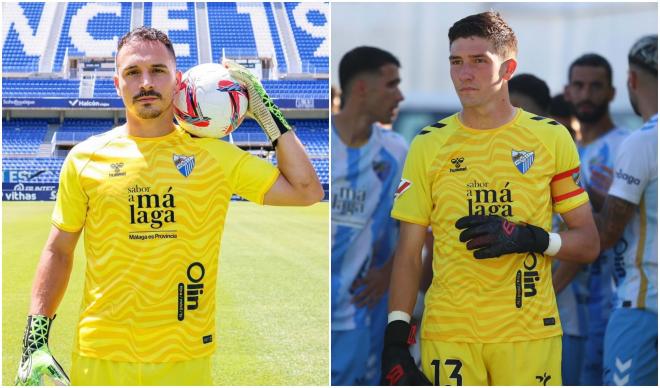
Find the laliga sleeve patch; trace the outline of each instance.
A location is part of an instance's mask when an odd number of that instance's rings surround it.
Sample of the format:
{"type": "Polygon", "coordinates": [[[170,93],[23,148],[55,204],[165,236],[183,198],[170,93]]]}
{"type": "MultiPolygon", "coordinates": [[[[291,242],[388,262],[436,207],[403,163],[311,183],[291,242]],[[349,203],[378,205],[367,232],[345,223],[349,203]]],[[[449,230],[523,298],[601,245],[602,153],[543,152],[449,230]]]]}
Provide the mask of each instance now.
{"type": "Polygon", "coordinates": [[[410,188],[412,184],[411,182],[407,180],[402,178],[394,196],[395,198],[399,198],[402,194],[410,188]]]}

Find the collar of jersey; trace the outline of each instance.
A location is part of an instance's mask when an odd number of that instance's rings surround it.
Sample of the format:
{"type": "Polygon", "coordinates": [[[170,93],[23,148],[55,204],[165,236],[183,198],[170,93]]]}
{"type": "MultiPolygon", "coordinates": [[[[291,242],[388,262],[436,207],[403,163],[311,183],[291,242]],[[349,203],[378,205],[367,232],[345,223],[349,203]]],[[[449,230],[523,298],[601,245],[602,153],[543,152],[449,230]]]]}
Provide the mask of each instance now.
{"type": "Polygon", "coordinates": [[[165,135],[157,137],[141,137],[129,135],[126,130],[124,133],[124,136],[129,139],[139,142],[167,142],[171,141],[180,137],[184,132],[180,127],[175,125],[175,129],[171,132],[165,135]]]}
{"type": "Polygon", "coordinates": [[[508,122],[498,127],[486,129],[478,129],[470,127],[464,124],[459,118],[459,113],[454,114],[454,118],[458,124],[459,127],[469,132],[482,134],[486,133],[491,134],[496,133],[504,129],[509,127],[519,119],[522,113],[522,109],[516,107],[516,113],[512,119],[508,122]]]}

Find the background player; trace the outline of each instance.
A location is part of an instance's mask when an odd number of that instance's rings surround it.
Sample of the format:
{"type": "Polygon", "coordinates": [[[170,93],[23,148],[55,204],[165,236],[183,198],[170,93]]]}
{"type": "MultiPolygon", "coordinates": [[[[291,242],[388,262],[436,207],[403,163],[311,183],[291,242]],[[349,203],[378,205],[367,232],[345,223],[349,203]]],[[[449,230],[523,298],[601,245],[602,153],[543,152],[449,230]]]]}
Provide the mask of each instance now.
{"type": "Polygon", "coordinates": [[[570,135],[558,123],[515,108],[510,104],[507,84],[516,69],[517,40],[512,30],[497,13],[487,12],[466,17],[449,29],[451,78],[462,105],[462,111],[423,129],[413,141],[407,159],[391,216],[401,221],[400,239],[395,254],[391,285],[390,306],[383,358],[383,383],[410,384],[422,382],[408,352],[409,321],[421,275],[420,253],[428,225],[432,225],[434,237],[433,282],[427,294],[422,330],[422,366],[425,376],[436,385],[454,384],[459,385],[555,385],[561,383],[561,332],[550,275],[551,255],[583,263],[592,261],[597,255],[598,239],[586,193],[576,185],[571,176],[579,170],[579,159],[570,135]],[[548,234],[553,210],[561,213],[568,226],[566,232],[548,234]]]}
{"type": "MultiPolygon", "coordinates": [[[[596,211],[600,210],[604,198],[611,183],[614,158],[619,147],[628,132],[615,126],[609,112],[609,106],[615,95],[612,79],[612,70],[608,60],[597,54],[585,54],[575,60],[568,69],[569,82],[565,89],[565,96],[580,124],[580,139],[578,143],[578,150],[582,163],[580,172],[581,184],[589,194],[591,203],[596,211]]],[[[577,294],[578,303],[587,303],[587,326],[584,360],[580,357],[580,351],[569,352],[570,359],[567,363],[573,366],[582,363],[583,367],[579,379],[581,385],[602,385],[603,337],[612,306],[613,293],[611,282],[615,261],[620,261],[628,243],[622,239],[614,248],[601,252],[598,259],[586,268],[574,263],[563,262],[555,274],[555,281],[565,283],[579,272],[583,271],[570,286],[577,294]]],[[[579,305],[576,314],[583,309],[579,305]]]]}
{"type": "Polygon", "coordinates": [[[608,322],[604,342],[604,384],[609,385],[646,385],[657,386],[658,361],[657,278],[658,265],[657,260],[657,199],[658,135],[657,112],[658,103],[657,64],[657,34],[640,38],[632,47],[629,53],[628,90],[631,103],[635,112],[643,118],[644,124],[641,129],[631,134],[620,147],[614,165],[614,179],[601,212],[595,216],[603,249],[613,246],[623,236],[629,245],[621,262],[616,263],[615,272],[617,302],[608,322]]]}
{"type": "Polygon", "coordinates": [[[508,82],[510,99],[512,106],[521,108],[526,111],[540,116],[549,117],[548,114],[551,100],[549,88],[545,82],[539,78],[531,74],[520,74],[515,76],[508,82]]]}
{"type": "Polygon", "coordinates": [[[398,135],[381,127],[378,123],[391,123],[395,116],[398,105],[403,99],[399,86],[399,61],[390,53],[378,48],[362,46],[354,49],[344,55],[339,66],[341,93],[341,111],[333,117],[332,144],[331,154],[333,163],[331,192],[332,212],[332,295],[331,326],[332,344],[331,369],[333,385],[350,385],[376,383],[380,375],[378,358],[382,350],[382,338],[387,315],[385,293],[389,284],[393,246],[397,237],[398,225],[389,216],[395,189],[399,180],[407,148],[405,141],[398,135]]]}
{"type": "Polygon", "coordinates": [[[73,353],[72,383],[85,385],[114,384],[198,385],[211,383],[211,357],[215,343],[214,298],[220,240],[228,204],[233,192],[257,203],[276,205],[307,205],[319,201],[323,194],[314,170],[301,145],[279,111],[264,93],[258,81],[239,65],[229,64],[230,73],[249,90],[249,110],[277,146],[278,168],[227,143],[213,139],[195,139],[173,124],[172,99],[181,78],[172,44],[165,34],[153,28],[139,27],[119,40],[116,57],[115,86],[126,107],[126,124],[81,143],[70,152],[63,166],[51,233],[42,254],[34,283],[22,358],[16,383],[37,384],[42,374],[55,374],[60,383],[68,380],[50,354],[47,344],[50,325],[67,286],[75,245],[84,228],[87,263],[85,290],[73,353]]]}

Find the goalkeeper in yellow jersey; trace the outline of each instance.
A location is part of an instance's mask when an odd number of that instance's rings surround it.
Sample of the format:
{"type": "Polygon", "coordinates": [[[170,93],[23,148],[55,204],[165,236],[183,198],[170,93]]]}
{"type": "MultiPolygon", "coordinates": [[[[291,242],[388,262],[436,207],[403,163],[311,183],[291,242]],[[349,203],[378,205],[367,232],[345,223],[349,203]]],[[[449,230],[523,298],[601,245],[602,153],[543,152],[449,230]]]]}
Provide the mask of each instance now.
{"type": "Polygon", "coordinates": [[[599,241],[586,194],[577,184],[580,163],[575,145],[566,129],[553,120],[515,108],[510,103],[507,84],[516,69],[517,40],[513,31],[497,12],[486,12],[461,19],[449,29],[451,79],[462,105],[461,111],[423,129],[412,141],[391,215],[401,221],[400,237],[394,258],[383,362],[383,385],[561,385],[561,328],[551,281],[551,262],[554,255],[566,260],[585,263],[593,261],[598,253],[599,241]],[[425,311],[421,326],[422,373],[416,368],[408,351],[409,338],[414,338],[409,322],[422,272],[420,255],[428,225],[432,228],[434,238],[433,279],[425,299],[425,311]],[[550,233],[552,212],[560,213],[568,227],[563,233],[550,233]]]}
{"type": "Polygon", "coordinates": [[[265,93],[259,81],[238,65],[228,64],[230,72],[249,92],[249,112],[262,127],[276,148],[278,168],[224,141],[206,138],[194,138],[173,124],[172,100],[181,78],[171,41],[164,33],[152,28],[139,27],[119,40],[116,57],[115,87],[126,107],[126,124],[84,141],[73,148],[63,164],[50,235],[43,251],[34,282],[22,357],[16,380],[17,385],[37,385],[47,376],[64,385],[70,380],[48,350],[48,335],[57,307],[65,292],[72,266],[73,252],[81,232],[85,233],[86,272],[83,298],[74,343],[71,384],[83,385],[211,385],[211,357],[217,342],[215,331],[215,298],[220,242],[229,202],[233,192],[260,205],[310,205],[322,199],[323,190],[302,145],[278,109],[265,93]]]}

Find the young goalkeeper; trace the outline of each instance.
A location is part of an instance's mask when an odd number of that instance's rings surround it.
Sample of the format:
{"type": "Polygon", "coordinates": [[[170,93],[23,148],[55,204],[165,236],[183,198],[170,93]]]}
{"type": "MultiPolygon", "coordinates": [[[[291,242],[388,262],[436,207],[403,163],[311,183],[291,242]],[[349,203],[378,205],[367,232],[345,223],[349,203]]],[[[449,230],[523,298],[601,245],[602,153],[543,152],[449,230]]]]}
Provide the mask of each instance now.
{"type": "Polygon", "coordinates": [[[516,69],[517,42],[513,31],[497,13],[487,12],[466,17],[455,23],[449,30],[451,78],[462,105],[461,111],[423,129],[412,142],[391,215],[401,221],[399,243],[395,254],[390,289],[389,315],[383,355],[383,383],[395,385],[429,384],[442,385],[561,385],[561,328],[551,281],[552,256],[579,262],[592,262],[598,254],[599,241],[586,194],[576,183],[580,163],[576,148],[568,132],[555,121],[513,107],[509,100],[507,83],[516,69]],[[408,351],[409,321],[416,297],[422,269],[420,254],[429,224],[434,234],[433,281],[426,295],[421,337],[422,373],[416,368],[408,351]],[[569,230],[557,234],[549,232],[553,211],[561,214],[569,230]]]}
{"type": "Polygon", "coordinates": [[[121,38],[117,47],[115,86],[126,107],[126,124],[80,143],[69,153],[62,167],[58,196],[52,219],[53,226],[41,257],[34,283],[23,352],[16,383],[36,386],[44,375],[68,385],[69,379],[48,350],[48,334],[59,303],[66,289],[72,266],[73,252],[81,232],[85,232],[86,271],[84,293],[74,344],[71,381],[75,385],[211,385],[211,357],[217,342],[215,331],[215,298],[220,242],[229,202],[233,192],[260,205],[310,205],[322,199],[323,191],[315,172],[301,144],[279,110],[265,93],[260,83],[248,71],[233,63],[227,65],[233,77],[245,85],[249,93],[249,112],[262,127],[276,148],[278,167],[218,139],[194,138],[173,124],[172,100],[181,79],[172,44],[165,34],[153,28],[139,27],[121,38]]]}

